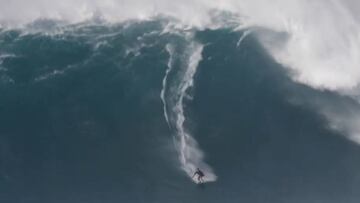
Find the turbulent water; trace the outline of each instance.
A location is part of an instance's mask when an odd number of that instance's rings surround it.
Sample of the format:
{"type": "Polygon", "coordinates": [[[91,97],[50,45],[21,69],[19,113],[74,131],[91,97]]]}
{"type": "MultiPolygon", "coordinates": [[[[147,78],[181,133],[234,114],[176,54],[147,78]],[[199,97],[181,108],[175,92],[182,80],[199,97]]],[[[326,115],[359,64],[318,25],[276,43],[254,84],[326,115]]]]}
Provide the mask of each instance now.
{"type": "MultiPolygon", "coordinates": [[[[318,203],[360,202],[360,173],[359,120],[360,112],[358,85],[358,33],[357,19],[351,17],[351,9],[335,1],[325,5],[315,22],[325,22],[336,18],[348,22],[340,25],[309,23],[308,16],[316,13],[314,9],[294,11],[293,7],[303,8],[303,2],[297,0],[294,7],[280,1],[271,6],[264,3],[272,12],[278,4],[289,6],[276,16],[292,16],[280,26],[277,19],[267,20],[251,3],[240,5],[230,1],[218,6],[228,12],[211,11],[211,19],[206,21],[202,12],[194,13],[190,25],[185,10],[198,9],[203,3],[199,0],[193,8],[183,7],[173,15],[157,15],[152,18],[126,18],[133,15],[134,2],[117,22],[111,21],[106,15],[79,22],[66,22],[77,14],[61,13],[61,7],[54,6],[63,20],[54,19],[46,14],[40,20],[34,13],[40,1],[36,1],[23,15],[16,15],[3,11],[0,18],[0,201],[8,203],[48,203],[179,202],[318,203]],[[205,173],[204,184],[198,186],[192,177],[197,167],[205,173]],[[254,12],[256,17],[251,19],[237,13],[240,7],[248,10],[242,14],[254,12]],[[319,30],[324,30],[333,31],[324,36],[319,30]],[[335,17],[329,14],[340,14],[335,17]]],[[[21,3],[9,3],[9,10],[20,7],[21,3]]],[[[98,12],[112,4],[108,1],[98,12]]],[[[209,8],[216,3],[209,0],[209,8]]]]}

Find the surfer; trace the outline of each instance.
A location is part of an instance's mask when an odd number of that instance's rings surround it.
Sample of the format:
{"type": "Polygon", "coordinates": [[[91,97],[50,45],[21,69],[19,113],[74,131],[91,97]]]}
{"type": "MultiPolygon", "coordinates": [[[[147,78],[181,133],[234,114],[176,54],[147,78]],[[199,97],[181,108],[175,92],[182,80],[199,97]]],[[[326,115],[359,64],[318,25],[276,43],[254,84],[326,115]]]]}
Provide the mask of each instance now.
{"type": "Polygon", "coordinates": [[[203,183],[203,177],[205,176],[203,172],[198,168],[197,169],[194,174],[192,178],[194,178],[197,174],[197,178],[199,183],[203,183]]]}

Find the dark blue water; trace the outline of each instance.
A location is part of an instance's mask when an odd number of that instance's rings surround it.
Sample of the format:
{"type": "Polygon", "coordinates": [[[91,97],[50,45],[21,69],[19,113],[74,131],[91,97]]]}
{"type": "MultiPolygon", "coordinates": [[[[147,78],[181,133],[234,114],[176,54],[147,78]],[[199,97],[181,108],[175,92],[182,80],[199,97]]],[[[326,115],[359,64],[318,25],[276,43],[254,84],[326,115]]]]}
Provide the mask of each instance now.
{"type": "Polygon", "coordinates": [[[117,25],[85,24],[63,26],[47,21],[33,24],[22,30],[1,30],[0,38],[0,201],[8,203],[53,203],[174,202],[321,203],[359,202],[360,196],[356,189],[360,187],[360,148],[340,134],[329,130],[327,122],[308,105],[295,105],[290,99],[314,96],[335,100],[340,97],[329,92],[319,92],[292,82],[285,70],[270,57],[257,41],[255,36],[250,35],[236,48],[236,44],[242,33],[228,29],[179,31],[175,33],[162,33],[164,21],[132,22],[117,25]],[[181,49],[188,40],[183,32],[193,32],[192,39],[204,45],[201,60],[194,78],[194,87],[188,91],[193,96],[184,101],[187,128],[197,140],[200,147],[206,154],[206,162],[213,167],[218,177],[217,181],[200,186],[192,183],[181,169],[171,130],[165,120],[160,94],[170,55],[165,46],[172,43],[181,49]]]}

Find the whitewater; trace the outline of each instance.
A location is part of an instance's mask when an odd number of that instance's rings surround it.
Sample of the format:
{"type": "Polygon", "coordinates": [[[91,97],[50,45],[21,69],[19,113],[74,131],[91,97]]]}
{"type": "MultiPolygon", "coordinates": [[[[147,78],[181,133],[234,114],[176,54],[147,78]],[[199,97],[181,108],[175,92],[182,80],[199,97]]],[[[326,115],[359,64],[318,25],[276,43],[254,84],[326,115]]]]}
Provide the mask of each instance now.
{"type": "Polygon", "coordinates": [[[360,103],[359,87],[360,81],[360,19],[358,15],[360,4],[354,0],[309,1],[305,0],[278,0],[270,2],[265,0],[189,0],[179,1],[151,0],[79,0],[49,1],[0,0],[0,135],[0,196],[0,200],[6,202],[204,202],[342,202],[353,203],[360,199],[356,189],[359,185],[360,103]],[[197,167],[205,173],[203,186],[198,187],[196,179],[192,178],[197,167]]]}

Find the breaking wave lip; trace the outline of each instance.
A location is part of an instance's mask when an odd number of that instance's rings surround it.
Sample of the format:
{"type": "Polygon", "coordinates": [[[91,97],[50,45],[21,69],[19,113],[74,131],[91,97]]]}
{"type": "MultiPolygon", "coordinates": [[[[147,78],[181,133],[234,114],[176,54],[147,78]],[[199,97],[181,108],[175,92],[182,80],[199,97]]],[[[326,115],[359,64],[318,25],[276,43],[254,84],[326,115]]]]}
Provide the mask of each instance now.
{"type": "MultiPolygon", "coordinates": [[[[216,181],[217,177],[210,166],[204,162],[204,154],[197,144],[197,142],[186,129],[184,123],[186,119],[183,105],[184,99],[187,95],[187,90],[193,86],[194,82],[194,77],[199,63],[202,59],[202,55],[203,45],[192,40],[190,40],[186,46],[184,53],[177,53],[173,45],[169,44],[165,47],[169,55],[168,67],[163,78],[163,87],[160,94],[163,104],[164,117],[170,128],[174,134],[174,144],[179,154],[179,160],[183,171],[191,178],[197,168],[201,168],[205,173],[204,182],[209,182],[216,181]],[[176,68],[182,73],[174,80],[178,80],[170,87],[168,75],[176,68]],[[187,57],[182,57],[182,62],[180,67],[175,67],[174,58],[174,54],[183,54],[187,57]]],[[[193,179],[194,182],[197,182],[193,179]]]]}
{"type": "MultiPolygon", "coordinates": [[[[88,1],[84,0],[75,2],[68,0],[47,5],[41,0],[35,0],[30,4],[24,0],[13,0],[5,7],[0,8],[0,23],[4,27],[18,24],[23,25],[38,20],[43,20],[48,28],[54,25],[42,19],[53,19],[63,24],[86,22],[92,20],[98,22],[125,22],[133,19],[141,21],[155,19],[160,16],[166,16],[175,20],[174,24],[185,29],[195,28],[200,29],[215,29],[231,25],[242,29],[257,26],[280,32],[288,33],[290,37],[281,47],[274,47],[263,39],[262,42],[276,60],[282,64],[294,70],[297,74],[293,76],[294,80],[316,88],[321,88],[339,91],[355,87],[360,84],[360,72],[357,67],[359,63],[358,56],[360,52],[359,46],[360,42],[360,24],[355,11],[359,9],[359,4],[337,0],[328,1],[320,0],[313,3],[297,0],[290,3],[286,0],[271,2],[264,0],[226,0],[222,1],[210,0],[206,1],[200,0],[193,0],[175,1],[170,4],[164,0],[149,1],[137,0],[127,0],[120,2],[113,0],[102,1],[98,0],[88,1]],[[19,10],[23,11],[21,15],[17,15],[19,10]],[[127,9],[123,8],[124,3],[127,9]]],[[[36,22],[33,27],[37,27],[36,22]]]]}

